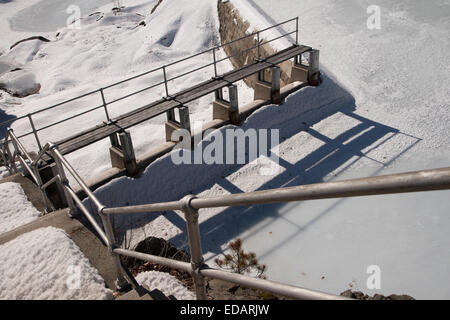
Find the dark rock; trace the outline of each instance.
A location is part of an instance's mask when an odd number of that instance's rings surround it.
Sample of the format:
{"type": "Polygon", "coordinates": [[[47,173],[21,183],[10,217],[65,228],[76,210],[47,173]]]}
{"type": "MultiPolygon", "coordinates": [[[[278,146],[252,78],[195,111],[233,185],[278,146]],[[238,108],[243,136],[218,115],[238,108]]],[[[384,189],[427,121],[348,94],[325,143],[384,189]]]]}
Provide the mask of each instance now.
{"type": "Polygon", "coordinates": [[[387,296],[385,296],[380,294],[376,294],[372,297],[359,291],[352,292],[350,289],[341,293],[340,296],[342,296],[348,298],[356,299],[361,300],[416,300],[412,297],[407,295],[398,295],[394,294],[387,296]]]}
{"type": "Polygon", "coordinates": [[[40,36],[33,36],[19,41],[14,44],[9,48],[12,49],[16,46],[23,42],[28,41],[35,40],[39,40],[45,42],[50,42],[50,40],[44,37],[40,36]]]}

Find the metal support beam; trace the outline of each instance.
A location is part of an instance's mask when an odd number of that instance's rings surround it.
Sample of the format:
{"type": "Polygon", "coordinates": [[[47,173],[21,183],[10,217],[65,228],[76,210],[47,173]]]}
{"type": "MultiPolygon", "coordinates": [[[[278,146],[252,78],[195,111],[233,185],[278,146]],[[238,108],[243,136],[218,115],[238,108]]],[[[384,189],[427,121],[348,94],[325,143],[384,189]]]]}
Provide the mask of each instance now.
{"type": "Polygon", "coordinates": [[[201,244],[201,240],[198,222],[198,210],[193,209],[190,204],[191,200],[195,198],[192,194],[182,199],[183,205],[183,211],[186,219],[189,242],[191,256],[191,260],[192,274],[194,282],[197,300],[207,300],[206,291],[204,277],[200,273],[200,269],[203,267],[204,263],[201,244]]]}
{"type": "Polygon", "coordinates": [[[69,184],[65,172],[64,167],[57,153],[56,154],[57,146],[52,144],[50,148],[50,153],[51,153],[55,163],[55,171],[56,169],[55,175],[58,174],[60,178],[57,183],[58,183],[58,189],[62,193],[61,198],[65,200],[67,205],[69,209],[69,214],[68,212],[69,217],[73,217],[76,215],[77,211],[76,207],[72,198],[72,197],[64,186],[69,184]]]}

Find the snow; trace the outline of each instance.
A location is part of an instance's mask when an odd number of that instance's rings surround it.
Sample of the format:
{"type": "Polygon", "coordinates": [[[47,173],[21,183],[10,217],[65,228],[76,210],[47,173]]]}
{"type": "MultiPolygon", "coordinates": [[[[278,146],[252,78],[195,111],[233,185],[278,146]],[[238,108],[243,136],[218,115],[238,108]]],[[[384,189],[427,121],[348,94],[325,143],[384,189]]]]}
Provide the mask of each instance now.
{"type": "Polygon", "coordinates": [[[18,70],[20,71],[11,72],[0,78],[0,89],[1,89],[16,97],[24,97],[29,95],[38,93],[40,89],[40,84],[36,83],[34,75],[30,73],[23,70],[18,70]]]}
{"type": "Polygon", "coordinates": [[[0,183],[0,234],[14,229],[20,226],[31,222],[37,219],[41,214],[28,200],[20,184],[12,182],[0,183]]]}
{"type": "Polygon", "coordinates": [[[63,230],[51,227],[38,229],[22,235],[15,239],[0,246],[0,258],[2,262],[0,269],[0,300],[71,300],[94,299],[99,300],[112,299],[112,292],[105,287],[103,279],[91,265],[89,261],[63,230]]]}
{"type": "MultiPolygon", "coordinates": [[[[35,75],[36,82],[41,84],[40,94],[24,98],[18,104],[7,95],[0,99],[3,109],[7,115],[20,116],[130,77],[205,50],[219,43],[217,8],[214,1],[205,0],[197,1],[193,6],[191,1],[163,1],[154,13],[150,14],[157,1],[123,1],[124,9],[116,16],[111,10],[113,3],[101,7],[93,14],[83,11],[80,29],[63,28],[50,34],[42,34],[52,42],[30,41],[22,43],[0,56],[0,62],[23,68],[35,75]],[[143,21],[147,23],[145,27],[138,24],[143,21]]],[[[83,178],[89,178],[99,174],[111,167],[108,150],[110,141],[105,139],[67,157],[83,178]]],[[[53,142],[101,123],[106,120],[104,109],[99,109],[85,115],[39,132],[40,140],[53,142]]],[[[130,129],[136,156],[155,146],[165,142],[164,122],[165,114],[130,129]]],[[[40,128],[101,104],[101,96],[97,94],[33,116],[36,127],[40,128]]],[[[112,118],[159,99],[164,95],[164,85],[109,105],[108,110],[112,118]]],[[[162,80],[162,71],[133,80],[103,92],[108,102],[162,80]]],[[[213,66],[169,83],[169,92],[173,93],[213,77],[213,66]]],[[[212,62],[212,54],[204,54],[188,61],[167,68],[167,76],[171,77],[212,62]]],[[[191,118],[203,122],[211,120],[211,95],[189,104],[191,118]]],[[[16,133],[30,132],[28,119],[15,121],[12,126],[16,133]]],[[[241,104],[252,100],[252,92],[240,81],[239,86],[241,104]]],[[[31,135],[24,138],[23,142],[27,150],[37,150],[35,138],[31,135]]],[[[218,71],[222,72],[233,69],[229,60],[218,64],[218,71]]],[[[12,13],[4,12],[5,17],[15,18],[12,13]]],[[[216,51],[218,60],[225,53],[216,51]]]]}
{"type": "Polygon", "coordinates": [[[139,273],[136,277],[137,282],[141,285],[144,285],[151,290],[156,289],[160,290],[168,297],[172,296],[179,300],[195,300],[195,294],[187,289],[178,279],[174,277],[167,273],[154,271],[147,271],[145,272],[139,273]]]}
{"type": "MultiPolygon", "coordinates": [[[[365,19],[360,21],[353,14],[360,9],[354,2],[344,5],[307,1],[299,7],[290,1],[280,1],[281,10],[271,2],[259,2],[256,11],[254,1],[233,1],[239,9],[246,4],[254,16],[266,11],[272,13],[257,20],[249,19],[256,28],[292,17],[297,7],[301,23],[301,42],[321,50],[321,65],[324,81],[318,88],[306,88],[290,96],[282,107],[267,106],[252,115],[241,128],[280,128],[280,172],[275,176],[260,176],[254,163],[243,166],[212,165],[173,165],[168,154],[148,167],[140,179],[119,178],[95,191],[101,200],[109,205],[128,205],[177,200],[190,192],[203,197],[271,188],[448,166],[449,150],[448,91],[448,41],[445,35],[447,22],[434,17],[417,21],[406,13],[401,15],[406,21],[386,20],[386,31],[369,31],[365,29],[365,19]],[[419,26],[421,30],[415,39],[408,34],[419,26]],[[427,70],[415,68],[423,63],[427,64],[427,70]],[[275,16],[279,11],[290,16],[275,16]],[[411,55],[411,48],[416,48],[417,54],[411,55]],[[360,25],[351,29],[357,21],[360,25]]],[[[268,266],[267,278],[337,294],[349,288],[361,290],[369,294],[407,293],[418,299],[446,299],[450,298],[450,287],[441,284],[450,282],[450,275],[445,266],[450,262],[447,253],[450,242],[446,229],[448,225],[449,191],[306,202],[267,206],[200,210],[200,229],[203,236],[202,244],[207,262],[213,265],[213,258],[225,250],[229,241],[241,236],[246,250],[255,251],[261,262],[268,266]],[[367,268],[372,265],[379,265],[382,273],[381,290],[371,290],[366,287],[367,268]]],[[[166,212],[159,215],[137,215],[128,218],[135,224],[134,243],[148,235],[164,237],[180,247],[186,246],[185,222],[180,212],[166,212]]],[[[405,1],[399,6],[409,6],[405,1]]],[[[365,17],[365,6],[361,17],[365,17]]]]}
{"type": "MultiPolygon", "coordinates": [[[[168,154],[147,168],[140,179],[118,178],[95,191],[106,206],[128,205],[177,200],[190,192],[203,197],[334,180],[448,166],[450,153],[449,116],[449,1],[438,0],[431,4],[419,1],[378,1],[381,12],[381,30],[369,30],[366,26],[368,1],[350,0],[344,3],[327,0],[292,0],[268,1],[241,0],[232,2],[251,25],[250,32],[299,15],[300,42],[320,50],[320,59],[324,82],[318,88],[305,88],[289,96],[281,107],[267,106],[254,113],[243,125],[243,129],[280,128],[279,171],[274,177],[257,175],[260,164],[234,165],[174,165],[168,154]]],[[[268,279],[335,293],[351,288],[370,294],[409,294],[416,298],[448,299],[450,295],[448,264],[449,191],[317,201],[227,209],[200,209],[200,227],[205,255],[208,264],[226,249],[229,242],[237,237],[244,238],[244,249],[256,252],[261,262],[268,265],[268,279]],[[381,267],[381,290],[371,290],[366,287],[367,269],[371,264],[381,267]]],[[[13,67],[24,67],[35,75],[36,81],[42,84],[41,93],[18,101],[5,94],[0,99],[5,116],[18,116],[209,48],[219,41],[216,2],[203,0],[194,5],[187,1],[163,1],[153,15],[148,14],[156,2],[128,1],[121,15],[111,13],[112,4],[101,7],[95,15],[82,14],[81,29],[63,29],[47,34],[52,43],[28,42],[9,50],[9,45],[31,33],[10,30],[7,22],[16,12],[38,2],[14,1],[0,4],[0,30],[8,30],[0,42],[0,73],[13,67]],[[147,27],[137,26],[143,19],[147,27]]],[[[134,246],[147,235],[163,237],[180,247],[187,246],[184,217],[178,211],[159,214],[120,217],[118,222],[133,227],[134,246]]],[[[83,178],[94,176],[110,167],[108,149],[110,141],[102,141],[67,157],[83,178]]],[[[164,135],[162,116],[130,130],[137,155],[162,142],[164,135]]],[[[80,131],[105,120],[101,111],[42,132],[44,142],[59,139],[61,132],[80,131]]],[[[40,127],[100,103],[99,97],[91,97],[35,118],[40,127]]],[[[163,87],[153,92],[137,96],[111,109],[113,116],[134,109],[163,95],[163,87]]],[[[141,88],[161,78],[148,76],[106,93],[108,100],[141,88]]],[[[189,105],[192,119],[203,122],[211,118],[210,96],[189,105]]],[[[178,90],[211,76],[210,70],[169,84],[170,90],[178,90]]],[[[200,56],[187,64],[181,64],[168,72],[173,74],[212,61],[209,56],[200,56]]],[[[239,96],[241,105],[251,100],[252,92],[240,83],[239,96]]],[[[13,126],[16,131],[26,131],[28,124],[17,121],[13,126]]],[[[31,151],[37,147],[30,136],[24,143],[31,151]]],[[[231,69],[231,64],[221,64],[218,72],[231,69]]],[[[276,48],[284,47],[284,40],[273,43],[276,48]]],[[[270,38],[282,31],[281,27],[269,34],[270,38]]]]}

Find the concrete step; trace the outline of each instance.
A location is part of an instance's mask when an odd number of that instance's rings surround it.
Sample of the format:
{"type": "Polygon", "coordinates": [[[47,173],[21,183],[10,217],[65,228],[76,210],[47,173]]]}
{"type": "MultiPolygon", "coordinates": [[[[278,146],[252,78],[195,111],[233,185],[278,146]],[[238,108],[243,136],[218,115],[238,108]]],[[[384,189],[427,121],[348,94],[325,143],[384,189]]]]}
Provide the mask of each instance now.
{"type": "Polygon", "coordinates": [[[102,242],[96,234],[89,222],[84,217],[70,218],[68,215],[68,209],[64,209],[47,214],[28,224],[19,227],[6,233],[0,234],[0,245],[12,240],[25,233],[41,228],[50,226],[62,229],[66,232],[98,271],[103,278],[110,289],[115,290],[115,278],[114,262],[107,248],[102,242]]]}

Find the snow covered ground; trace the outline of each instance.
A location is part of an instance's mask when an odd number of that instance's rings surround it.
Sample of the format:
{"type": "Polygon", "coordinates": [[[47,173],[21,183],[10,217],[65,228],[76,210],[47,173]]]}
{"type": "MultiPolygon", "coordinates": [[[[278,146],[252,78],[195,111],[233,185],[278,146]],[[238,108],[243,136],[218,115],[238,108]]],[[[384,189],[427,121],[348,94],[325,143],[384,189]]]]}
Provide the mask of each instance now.
{"type": "MultiPolygon", "coordinates": [[[[244,14],[251,12],[249,20],[258,28],[289,18],[298,11],[301,23],[301,42],[321,49],[321,67],[325,80],[319,88],[306,88],[290,96],[282,107],[266,107],[251,116],[241,128],[280,128],[280,173],[275,176],[258,176],[258,166],[194,165],[174,166],[167,155],[149,167],[139,181],[121,177],[97,191],[97,195],[108,205],[139,204],[178,199],[187,193],[209,196],[326,181],[448,166],[449,151],[448,91],[448,40],[445,36],[448,22],[431,9],[426,11],[405,2],[397,3],[393,11],[383,6],[382,30],[366,29],[366,7],[353,2],[343,5],[326,1],[322,3],[306,1],[300,6],[292,1],[280,1],[275,9],[272,2],[234,1],[244,14]],[[304,113],[312,103],[316,108],[315,112],[304,113]],[[409,36],[413,30],[418,31],[416,38],[409,36]],[[411,48],[418,50],[416,55],[411,55],[411,48]],[[422,15],[419,19],[407,11],[422,15]],[[396,11],[403,7],[402,16],[396,11]],[[425,64],[427,69],[416,67],[425,64]]],[[[200,225],[208,263],[225,249],[228,242],[237,237],[244,238],[244,249],[256,251],[262,263],[267,264],[270,279],[335,293],[351,288],[374,294],[406,293],[418,298],[450,298],[450,287],[442,284],[450,281],[450,273],[446,270],[450,257],[446,254],[450,241],[446,229],[448,225],[449,191],[372,197],[229,209],[201,210],[200,225]],[[368,278],[367,269],[373,265],[379,266],[381,271],[381,289],[369,290],[366,284],[368,278]]],[[[142,234],[167,237],[179,246],[186,244],[184,221],[179,213],[170,212],[146,218],[137,214],[135,220],[142,234]]]]}
{"type": "MultiPolygon", "coordinates": [[[[98,189],[96,193],[106,206],[138,204],[178,199],[191,192],[202,197],[341,179],[447,166],[450,154],[449,125],[449,38],[448,1],[378,1],[381,8],[381,30],[369,30],[366,26],[368,1],[349,1],[342,3],[329,0],[303,0],[257,1],[231,1],[256,29],[296,16],[300,16],[300,42],[319,49],[324,81],[318,88],[306,88],[291,95],[281,107],[267,106],[252,115],[241,128],[280,128],[279,164],[280,172],[273,176],[258,175],[259,165],[174,165],[168,154],[149,166],[141,179],[119,178],[98,189]]],[[[254,251],[268,267],[268,278],[337,294],[349,288],[372,294],[406,293],[416,298],[450,299],[448,248],[450,244],[448,235],[450,199],[448,191],[434,192],[239,208],[201,210],[200,218],[204,252],[209,264],[237,237],[244,238],[244,249],[254,251]],[[381,271],[381,290],[369,290],[366,285],[367,267],[378,265],[381,271]]],[[[2,97],[2,108],[7,115],[20,115],[61,100],[202,50],[218,42],[216,2],[203,0],[193,7],[191,1],[163,2],[153,16],[148,14],[154,3],[128,1],[128,9],[117,17],[110,12],[111,5],[101,8],[101,13],[83,19],[80,30],[60,29],[60,36],[53,35],[50,43],[27,43],[10,51],[4,48],[0,62],[23,66],[35,74],[42,86],[41,94],[27,97],[22,102],[7,96],[2,97]],[[147,26],[135,27],[143,19],[147,26]],[[135,13],[146,14],[144,19],[135,13]]],[[[180,213],[168,212],[158,215],[134,215],[134,244],[147,235],[164,237],[179,246],[186,245],[185,224],[180,213]]],[[[106,140],[70,156],[69,161],[86,177],[97,174],[110,166],[106,140]]],[[[163,140],[162,119],[131,130],[137,153],[163,140]]],[[[76,131],[103,120],[104,115],[100,113],[44,132],[49,141],[68,128],[76,131]]],[[[210,119],[209,97],[191,106],[192,120],[210,119]]],[[[71,105],[39,120],[42,124],[65,117],[75,110],[84,110],[90,101],[83,105],[71,105]]],[[[251,98],[251,92],[240,85],[241,104],[251,98]]],[[[137,90],[143,83],[134,83],[120,89],[126,91],[137,90]]],[[[200,81],[199,77],[192,77],[173,88],[200,81]]],[[[113,112],[123,112],[134,106],[127,102],[113,112]]],[[[162,89],[145,97],[145,101],[161,96],[162,89]]],[[[13,11],[2,11],[2,17],[14,18],[13,11]]],[[[12,1],[9,5],[25,6],[24,2],[12,1]]],[[[16,130],[24,129],[25,124],[15,123],[16,130]]],[[[201,58],[192,64],[209,62],[201,58]]],[[[142,102],[143,97],[136,97],[136,102],[142,102]]],[[[26,146],[34,146],[30,138],[26,146]]]]}
{"type": "Polygon", "coordinates": [[[91,265],[89,261],[75,244],[66,234],[63,230],[51,227],[46,227],[24,234],[15,239],[0,246],[0,256],[2,263],[0,267],[0,300],[70,300],[99,299],[112,299],[112,291],[106,288],[103,279],[91,265]]]}
{"type": "Polygon", "coordinates": [[[20,226],[31,222],[37,219],[41,214],[28,200],[28,199],[19,183],[8,182],[0,184],[0,234],[14,229],[20,226]]]}
{"type": "MultiPolygon", "coordinates": [[[[40,93],[20,100],[5,94],[0,99],[4,115],[0,114],[0,121],[26,114],[155,68],[205,50],[219,43],[217,10],[215,1],[206,0],[196,1],[194,6],[191,1],[163,1],[153,14],[150,13],[158,1],[120,1],[125,8],[117,15],[112,12],[113,2],[91,11],[81,11],[80,29],[64,27],[51,33],[38,33],[49,38],[52,42],[31,41],[25,42],[9,50],[5,48],[0,63],[22,68],[35,76],[35,81],[41,84],[40,93]],[[146,26],[138,25],[144,21],[146,26]]],[[[108,150],[110,143],[107,138],[67,157],[84,178],[92,177],[111,167],[108,150]]],[[[39,132],[41,142],[56,141],[101,123],[107,119],[102,108],[83,116],[39,132]]],[[[130,129],[137,155],[165,141],[164,123],[166,119],[163,115],[130,129]]],[[[102,104],[101,96],[97,94],[33,116],[37,129],[102,104]]],[[[159,99],[165,94],[162,85],[109,106],[109,114],[114,117],[159,99]]],[[[162,72],[156,72],[104,91],[107,102],[161,81],[163,76],[162,72]]],[[[173,93],[212,77],[215,73],[212,66],[191,75],[169,82],[169,92],[173,93]]],[[[211,97],[206,97],[189,104],[191,117],[197,121],[207,122],[212,119],[211,97]]],[[[205,54],[166,69],[169,78],[213,61],[212,54],[205,54]]],[[[17,134],[31,131],[27,119],[14,122],[12,126],[17,134]]],[[[7,4],[0,17],[13,21],[18,17],[11,2],[7,4]]],[[[239,85],[241,103],[252,100],[252,93],[241,81],[239,85]]],[[[9,29],[8,37],[10,45],[28,35],[9,29]]],[[[28,150],[36,150],[37,146],[32,135],[22,139],[28,150]]],[[[227,61],[218,64],[218,71],[230,70],[233,66],[227,61]]],[[[217,51],[217,58],[225,54],[217,51]]],[[[54,18],[59,21],[58,14],[53,14],[54,18]]],[[[8,75],[4,74],[0,78],[0,82],[8,75]]]]}

